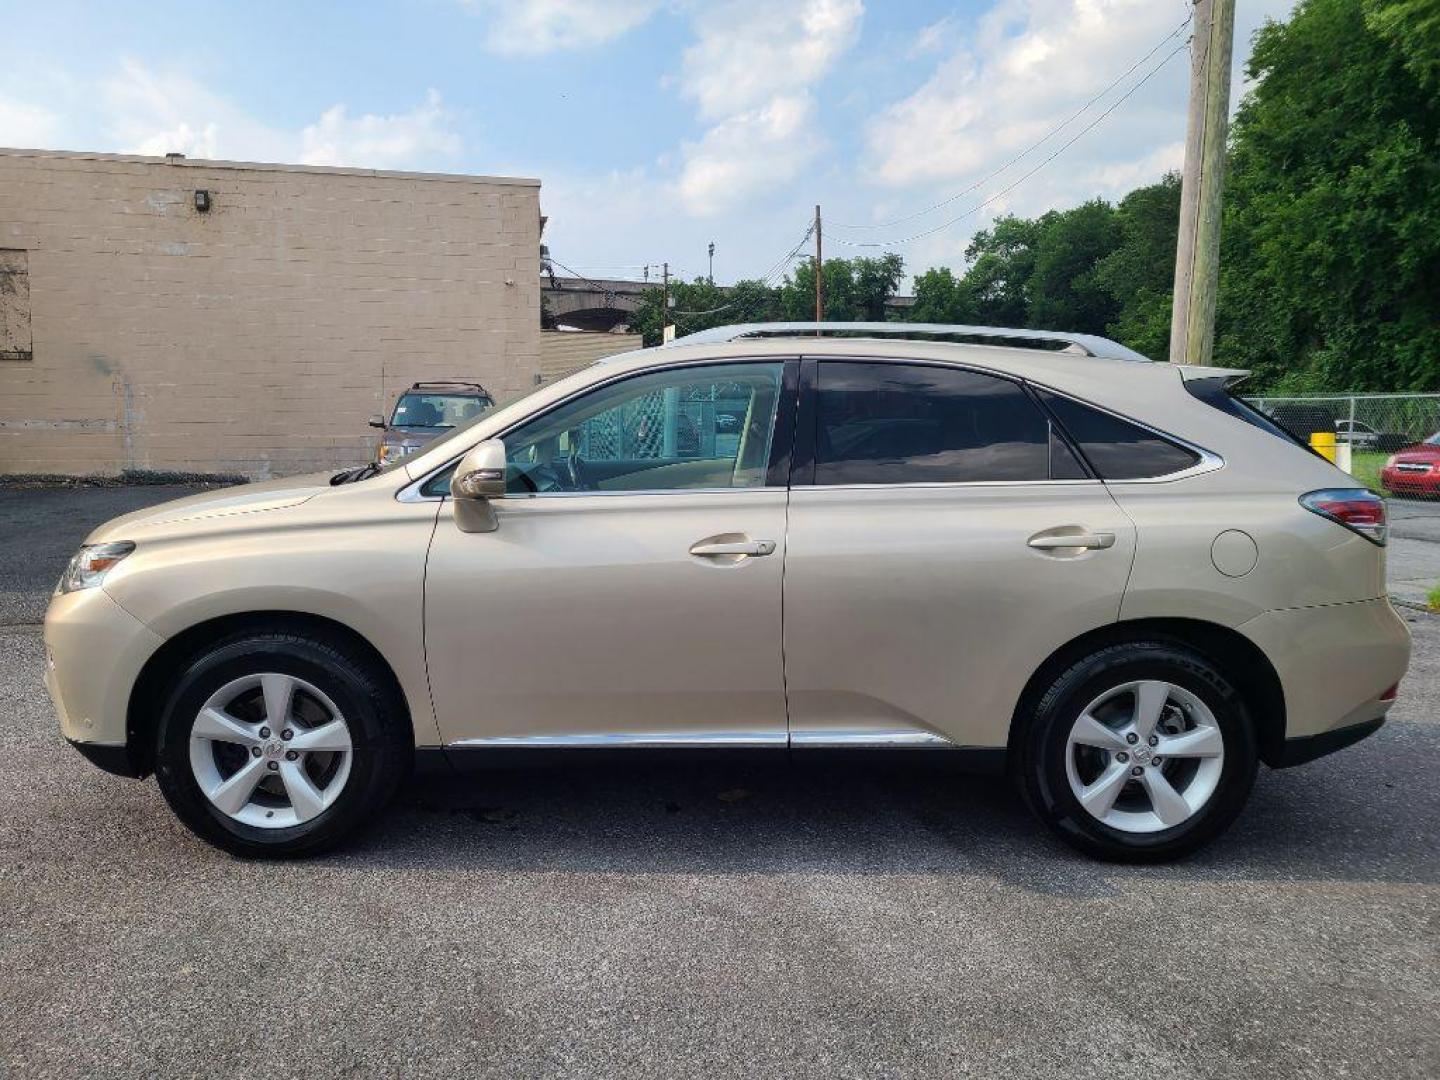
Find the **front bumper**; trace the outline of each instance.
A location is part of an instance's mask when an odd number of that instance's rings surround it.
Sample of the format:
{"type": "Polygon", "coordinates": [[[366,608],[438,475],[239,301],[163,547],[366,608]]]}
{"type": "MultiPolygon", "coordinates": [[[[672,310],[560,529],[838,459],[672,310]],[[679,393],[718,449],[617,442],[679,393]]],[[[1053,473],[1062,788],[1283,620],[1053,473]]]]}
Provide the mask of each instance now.
{"type": "Polygon", "coordinates": [[[126,754],[128,741],[127,718],[131,691],[144,665],[164,640],[127,612],[100,587],[53,596],[43,627],[46,656],[45,684],[56,709],[62,735],[102,768],[132,776],[134,772],[112,768],[126,754]]]}

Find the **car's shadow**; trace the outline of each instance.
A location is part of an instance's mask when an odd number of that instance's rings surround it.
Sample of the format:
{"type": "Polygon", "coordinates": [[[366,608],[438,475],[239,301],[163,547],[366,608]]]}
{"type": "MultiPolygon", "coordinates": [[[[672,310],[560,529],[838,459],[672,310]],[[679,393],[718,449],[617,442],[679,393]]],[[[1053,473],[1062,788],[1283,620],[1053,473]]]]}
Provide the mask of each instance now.
{"type": "Polygon", "coordinates": [[[797,766],[780,755],[702,759],[646,756],[597,765],[483,772],[457,781],[414,783],[381,821],[329,861],[346,865],[514,872],[987,875],[1038,891],[1104,895],[1122,878],[1138,875],[1176,880],[1334,880],[1440,882],[1440,783],[1440,728],[1399,722],[1343,754],[1282,773],[1262,769],[1249,805],[1229,833],[1186,860],[1161,866],[1119,867],[1094,862],[1070,851],[1034,821],[1004,778],[852,761],[797,766]]]}

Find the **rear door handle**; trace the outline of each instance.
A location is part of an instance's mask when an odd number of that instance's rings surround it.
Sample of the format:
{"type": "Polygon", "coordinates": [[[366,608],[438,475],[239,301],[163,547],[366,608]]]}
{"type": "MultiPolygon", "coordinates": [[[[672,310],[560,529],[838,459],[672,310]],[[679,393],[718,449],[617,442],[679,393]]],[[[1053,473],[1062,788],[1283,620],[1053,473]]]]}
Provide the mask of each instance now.
{"type": "Polygon", "coordinates": [[[688,552],[692,555],[702,557],[741,556],[761,557],[771,555],[776,550],[776,543],[772,541],[753,541],[719,542],[700,541],[690,547],[688,552]]]}
{"type": "Polygon", "coordinates": [[[1103,533],[1058,535],[1051,533],[1031,537],[1027,542],[1030,547],[1042,550],[1067,549],[1107,549],[1115,546],[1116,536],[1112,533],[1103,533]]]}

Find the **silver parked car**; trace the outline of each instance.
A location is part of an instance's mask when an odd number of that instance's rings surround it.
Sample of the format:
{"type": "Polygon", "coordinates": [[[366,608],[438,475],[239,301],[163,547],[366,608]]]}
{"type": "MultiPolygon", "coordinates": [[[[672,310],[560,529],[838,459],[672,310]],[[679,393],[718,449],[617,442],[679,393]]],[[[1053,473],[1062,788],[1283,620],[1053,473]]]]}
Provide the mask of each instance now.
{"type": "Polygon", "coordinates": [[[1101,858],[1170,858],[1215,837],[1242,809],[1258,765],[1293,766],[1361,739],[1381,726],[1409,659],[1408,631],[1385,597],[1385,504],[1227,391],[1240,372],[1152,363],[1107,339],[1021,330],[891,324],[794,324],[724,328],[604,361],[452,431],[391,466],[338,484],[312,476],[209,493],[124,516],[96,529],[67,570],[47,614],[48,682],[65,736],[98,765],[131,777],[155,773],[168,803],[195,833],[238,854],[293,854],[329,847],[384,804],[413,765],[492,763],[514,748],[906,749],[961,763],[1007,765],[1036,814],[1067,841],[1101,858]]]}

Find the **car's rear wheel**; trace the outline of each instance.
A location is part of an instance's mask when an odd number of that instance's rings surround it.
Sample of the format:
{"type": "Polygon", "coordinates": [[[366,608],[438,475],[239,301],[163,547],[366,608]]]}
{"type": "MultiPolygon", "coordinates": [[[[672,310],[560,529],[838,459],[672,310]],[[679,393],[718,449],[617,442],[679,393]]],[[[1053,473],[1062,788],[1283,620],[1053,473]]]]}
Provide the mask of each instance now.
{"type": "Polygon", "coordinates": [[[1213,661],[1177,642],[1147,641],[1108,646],[1067,667],[1038,698],[1018,744],[1017,778],[1031,808],[1068,843],[1096,857],[1125,861],[1155,861],[1187,854],[1216,836],[1236,818],[1248,795],[1258,766],[1255,736],[1243,699],[1213,661]]]}
{"type": "Polygon", "coordinates": [[[317,853],[336,844],[392,797],[414,755],[398,697],[371,660],[346,643],[317,636],[251,632],[217,644],[193,659],[171,684],[157,735],[157,780],[172,809],[195,834],[233,853],[248,856],[288,856],[317,853]]]}

